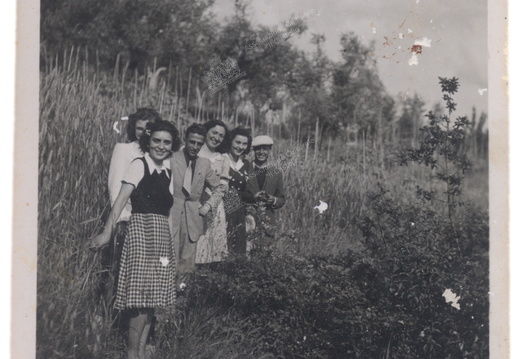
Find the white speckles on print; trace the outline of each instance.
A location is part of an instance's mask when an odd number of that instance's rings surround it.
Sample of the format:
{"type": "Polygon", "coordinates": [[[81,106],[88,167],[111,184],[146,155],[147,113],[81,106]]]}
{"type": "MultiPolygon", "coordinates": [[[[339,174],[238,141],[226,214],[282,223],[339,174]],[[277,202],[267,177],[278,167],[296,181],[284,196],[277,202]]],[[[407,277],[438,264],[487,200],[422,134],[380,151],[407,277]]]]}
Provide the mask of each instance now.
{"type": "Polygon", "coordinates": [[[118,133],[119,135],[120,131],[118,127],[118,121],[115,121],[113,125],[113,130],[117,133],[118,133]]]}
{"type": "Polygon", "coordinates": [[[431,41],[433,40],[426,38],[428,37],[424,37],[421,39],[416,39],[414,43],[414,45],[419,45],[423,47],[431,47],[431,41]]]}
{"type": "Polygon", "coordinates": [[[460,298],[460,296],[458,296],[450,289],[446,289],[442,295],[445,299],[446,303],[450,304],[457,309],[460,310],[460,305],[458,302],[458,301],[460,298]]]}
{"type": "Polygon", "coordinates": [[[326,209],[327,211],[328,205],[328,204],[320,200],[318,201],[320,202],[319,206],[315,206],[314,209],[318,209],[319,213],[322,214],[326,209]]]}
{"type": "Polygon", "coordinates": [[[408,63],[410,66],[414,65],[418,65],[418,61],[417,54],[414,52],[412,52],[412,56],[409,60],[408,63]]]}
{"type": "Polygon", "coordinates": [[[169,259],[166,257],[160,257],[160,259],[159,260],[163,267],[164,265],[164,267],[168,266],[169,263],[169,259]]]}
{"type": "Polygon", "coordinates": [[[486,88],[481,88],[483,89],[479,89],[478,91],[481,96],[485,94],[484,93],[488,91],[488,89],[486,88]]]}
{"type": "Polygon", "coordinates": [[[399,39],[403,39],[404,37],[405,36],[401,33],[399,33],[399,39]]]}

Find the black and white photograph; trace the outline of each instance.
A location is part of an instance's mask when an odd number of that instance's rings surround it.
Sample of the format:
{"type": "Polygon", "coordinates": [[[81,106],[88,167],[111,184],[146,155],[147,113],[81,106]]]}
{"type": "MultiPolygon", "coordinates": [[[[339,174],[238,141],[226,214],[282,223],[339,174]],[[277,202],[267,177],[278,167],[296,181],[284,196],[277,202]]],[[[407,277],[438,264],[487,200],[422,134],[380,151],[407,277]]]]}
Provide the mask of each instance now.
{"type": "Polygon", "coordinates": [[[19,12],[36,18],[36,46],[26,48],[37,74],[25,94],[32,101],[34,117],[17,123],[15,142],[31,142],[35,151],[27,155],[15,146],[15,190],[13,260],[13,313],[34,320],[34,331],[14,326],[14,333],[35,337],[28,346],[15,335],[12,348],[28,351],[15,357],[94,359],[325,359],[506,358],[508,354],[508,208],[506,37],[506,2],[399,0],[329,1],[307,0],[41,0],[19,12]],[[25,170],[35,173],[20,192],[16,185],[25,170]],[[34,218],[33,236],[15,237],[27,229],[34,218]],[[26,287],[15,280],[28,273],[33,274],[26,287]],[[24,128],[34,134],[22,139],[24,128]]]}

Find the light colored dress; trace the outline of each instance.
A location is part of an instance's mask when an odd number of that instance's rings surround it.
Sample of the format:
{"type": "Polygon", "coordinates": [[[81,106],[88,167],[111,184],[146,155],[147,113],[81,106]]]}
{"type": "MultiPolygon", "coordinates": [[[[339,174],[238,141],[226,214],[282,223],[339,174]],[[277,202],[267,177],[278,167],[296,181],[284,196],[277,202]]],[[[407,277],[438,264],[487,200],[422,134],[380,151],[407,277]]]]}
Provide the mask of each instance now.
{"type": "MultiPolygon", "coordinates": [[[[204,232],[197,243],[196,263],[209,263],[222,261],[228,255],[227,240],[227,227],[225,209],[222,199],[224,192],[213,193],[213,196],[220,196],[215,205],[204,219],[204,232]]],[[[230,166],[229,159],[226,155],[216,152],[211,152],[205,144],[198,153],[198,157],[208,159],[211,163],[212,170],[221,178],[221,183],[227,188],[229,181],[229,172],[230,166]]],[[[206,198],[212,197],[212,192],[206,187],[206,198]]],[[[203,198],[201,196],[201,202],[204,202],[203,198]]]]}

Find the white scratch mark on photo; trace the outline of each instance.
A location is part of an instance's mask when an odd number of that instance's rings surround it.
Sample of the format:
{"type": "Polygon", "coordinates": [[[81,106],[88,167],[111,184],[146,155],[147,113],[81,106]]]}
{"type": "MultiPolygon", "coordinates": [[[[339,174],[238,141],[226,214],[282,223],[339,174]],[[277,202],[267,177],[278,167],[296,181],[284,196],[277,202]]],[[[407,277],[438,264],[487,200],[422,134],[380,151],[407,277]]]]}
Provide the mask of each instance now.
{"type": "Polygon", "coordinates": [[[118,128],[118,121],[115,121],[113,125],[113,128],[115,132],[119,134],[120,132],[120,130],[118,128]]]}
{"type": "Polygon", "coordinates": [[[421,39],[416,39],[414,43],[414,45],[419,45],[423,47],[431,47],[431,41],[433,40],[426,38],[428,37],[424,37],[421,39]]]}
{"type": "Polygon", "coordinates": [[[159,260],[163,267],[164,265],[164,267],[168,266],[169,263],[169,259],[166,257],[160,257],[160,259],[159,260]]]}
{"type": "Polygon", "coordinates": [[[418,65],[418,58],[416,53],[414,52],[412,52],[412,56],[409,60],[408,63],[410,66],[414,65],[418,65]]]}
{"type": "Polygon", "coordinates": [[[457,309],[460,310],[460,305],[458,302],[458,301],[460,298],[460,296],[457,296],[451,289],[447,289],[443,292],[442,296],[445,298],[446,302],[446,303],[450,304],[457,309]]]}
{"type": "Polygon", "coordinates": [[[321,214],[326,210],[328,209],[328,205],[327,203],[320,200],[319,199],[320,204],[319,205],[314,207],[314,209],[318,209],[319,213],[321,214]]]}

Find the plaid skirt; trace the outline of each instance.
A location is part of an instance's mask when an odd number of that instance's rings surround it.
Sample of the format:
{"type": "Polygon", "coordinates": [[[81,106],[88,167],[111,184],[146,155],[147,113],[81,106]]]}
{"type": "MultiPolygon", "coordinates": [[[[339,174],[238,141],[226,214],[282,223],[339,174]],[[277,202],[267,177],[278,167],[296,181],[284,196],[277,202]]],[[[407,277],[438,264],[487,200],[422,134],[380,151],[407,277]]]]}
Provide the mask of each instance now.
{"type": "Polygon", "coordinates": [[[121,259],[118,284],[115,305],[115,309],[168,307],[175,303],[175,258],[174,249],[168,222],[168,217],[156,214],[132,214],[128,231],[128,235],[124,243],[121,259]]]}

